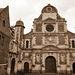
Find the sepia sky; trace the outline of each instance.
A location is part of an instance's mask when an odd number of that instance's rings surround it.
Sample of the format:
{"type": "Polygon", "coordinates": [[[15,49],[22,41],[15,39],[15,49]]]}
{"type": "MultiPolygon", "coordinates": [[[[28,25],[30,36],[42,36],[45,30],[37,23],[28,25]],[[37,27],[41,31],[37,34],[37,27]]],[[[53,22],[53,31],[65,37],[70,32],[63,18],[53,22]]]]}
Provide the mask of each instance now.
{"type": "Polygon", "coordinates": [[[75,33],[75,0],[0,0],[0,8],[6,8],[4,7],[9,6],[10,21],[10,25],[13,26],[11,25],[15,25],[16,21],[21,19],[24,23],[25,29],[25,33],[26,33],[30,32],[32,27],[34,18],[38,18],[41,13],[42,8],[50,3],[52,5],[56,7],[58,11],[58,13],[59,13],[61,17],[65,18],[67,22],[67,26],[68,30],[74,33],[75,33]]]}

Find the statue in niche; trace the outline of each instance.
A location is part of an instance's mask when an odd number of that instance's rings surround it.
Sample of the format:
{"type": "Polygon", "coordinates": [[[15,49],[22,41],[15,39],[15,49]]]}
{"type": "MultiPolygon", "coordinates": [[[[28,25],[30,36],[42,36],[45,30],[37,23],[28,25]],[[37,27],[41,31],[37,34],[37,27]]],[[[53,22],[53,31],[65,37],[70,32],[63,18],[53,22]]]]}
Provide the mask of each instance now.
{"type": "Polygon", "coordinates": [[[36,62],[36,63],[40,63],[40,54],[36,54],[36,60],[35,58],[36,62]]]}
{"type": "Polygon", "coordinates": [[[66,64],[66,54],[62,53],[61,55],[60,53],[60,63],[62,64],[66,64]]]}
{"type": "Polygon", "coordinates": [[[28,58],[29,57],[29,53],[27,53],[23,52],[23,59],[26,58],[28,58]]]}

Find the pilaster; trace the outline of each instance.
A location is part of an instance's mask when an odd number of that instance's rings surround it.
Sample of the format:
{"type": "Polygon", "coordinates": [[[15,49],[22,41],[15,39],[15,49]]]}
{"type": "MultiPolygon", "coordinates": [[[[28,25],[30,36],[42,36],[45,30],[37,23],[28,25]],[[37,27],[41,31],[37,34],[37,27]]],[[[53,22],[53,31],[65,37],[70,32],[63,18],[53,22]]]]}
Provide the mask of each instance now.
{"type": "Polygon", "coordinates": [[[33,53],[33,63],[31,64],[35,65],[35,53],[33,53]]]}
{"type": "Polygon", "coordinates": [[[18,66],[18,58],[16,58],[15,65],[15,70],[14,68],[15,75],[17,72],[18,67],[17,69],[18,66]]]}
{"type": "Polygon", "coordinates": [[[8,66],[7,71],[8,75],[10,75],[11,67],[11,57],[9,57],[8,64],[8,66]]]}
{"type": "Polygon", "coordinates": [[[70,73],[70,56],[69,58],[70,55],[68,51],[67,56],[67,73],[70,73]]]}
{"type": "Polygon", "coordinates": [[[57,69],[57,73],[60,73],[60,64],[59,53],[58,54],[58,62],[57,69]]]}
{"type": "Polygon", "coordinates": [[[42,63],[41,68],[42,66],[42,71],[44,74],[45,70],[45,63],[44,58],[45,60],[44,55],[43,53],[42,55],[42,63]]]}

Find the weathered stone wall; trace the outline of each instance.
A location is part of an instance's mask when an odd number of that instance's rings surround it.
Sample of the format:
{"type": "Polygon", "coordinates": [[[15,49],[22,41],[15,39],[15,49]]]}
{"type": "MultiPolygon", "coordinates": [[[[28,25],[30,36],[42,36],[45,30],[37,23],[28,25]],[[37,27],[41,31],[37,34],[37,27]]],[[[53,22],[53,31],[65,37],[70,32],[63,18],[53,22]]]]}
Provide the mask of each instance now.
{"type": "Polygon", "coordinates": [[[10,28],[9,15],[9,7],[7,5],[7,7],[3,9],[0,13],[0,31],[9,36],[10,34],[10,28]],[[4,19],[5,23],[5,28],[2,24],[4,19]]]}
{"type": "Polygon", "coordinates": [[[10,29],[9,16],[9,8],[8,5],[5,9],[4,7],[3,9],[0,13],[0,75],[4,74],[5,75],[7,69],[8,57],[9,46],[10,36],[10,29]],[[4,24],[3,25],[3,23],[4,23],[4,24]]]}

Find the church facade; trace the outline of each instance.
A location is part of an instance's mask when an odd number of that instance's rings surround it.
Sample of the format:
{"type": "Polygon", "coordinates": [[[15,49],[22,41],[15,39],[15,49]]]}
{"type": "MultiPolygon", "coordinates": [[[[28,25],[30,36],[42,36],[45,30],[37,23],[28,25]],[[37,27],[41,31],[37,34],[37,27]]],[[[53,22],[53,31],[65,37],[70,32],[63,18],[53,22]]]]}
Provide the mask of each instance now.
{"type": "Polygon", "coordinates": [[[31,73],[35,72],[42,73],[75,73],[75,34],[70,32],[67,30],[67,26],[65,18],[62,18],[58,13],[57,9],[53,6],[49,4],[43,8],[41,12],[41,15],[37,18],[34,19],[33,25],[33,29],[28,34],[24,34],[24,23],[20,20],[16,22],[16,24],[13,29],[14,29],[14,34],[12,39],[11,37],[10,46],[9,55],[8,66],[8,70],[7,70],[9,75],[13,73],[16,73],[20,71],[24,73],[31,73]]]}

